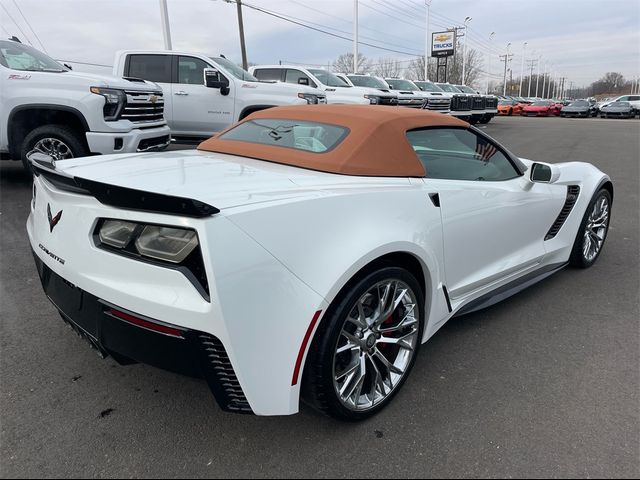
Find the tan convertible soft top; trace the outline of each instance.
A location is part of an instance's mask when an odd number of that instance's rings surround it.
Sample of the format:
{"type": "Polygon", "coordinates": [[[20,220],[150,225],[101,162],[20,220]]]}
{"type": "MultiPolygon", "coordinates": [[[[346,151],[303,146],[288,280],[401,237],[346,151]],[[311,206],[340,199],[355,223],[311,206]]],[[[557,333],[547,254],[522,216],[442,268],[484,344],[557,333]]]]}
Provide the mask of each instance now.
{"type": "MultiPolygon", "coordinates": [[[[253,113],[240,123],[258,119],[282,119],[324,123],[348,128],[350,132],[345,139],[332,150],[322,153],[317,153],[283,147],[233,140],[220,139],[220,134],[200,144],[198,150],[243,156],[288,165],[331,173],[361,176],[411,177],[425,177],[425,170],[406,137],[406,131],[426,127],[448,126],[455,127],[468,127],[467,123],[450,116],[425,110],[400,107],[357,105],[310,105],[306,106],[278,107],[253,113]]],[[[235,125],[225,131],[233,129],[235,125]]]]}

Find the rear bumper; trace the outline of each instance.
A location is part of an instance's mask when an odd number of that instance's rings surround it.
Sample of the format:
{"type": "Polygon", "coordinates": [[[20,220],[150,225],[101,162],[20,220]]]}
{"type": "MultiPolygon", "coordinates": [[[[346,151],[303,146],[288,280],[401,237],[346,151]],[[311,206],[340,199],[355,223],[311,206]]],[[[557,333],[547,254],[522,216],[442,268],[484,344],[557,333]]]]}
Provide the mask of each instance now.
{"type": "Polygon", "coordinates": [[[216,337],[206,333],[166,324],[132,312],[111,304],[79,288],[51,270],[34,252],[35,263],[46,295],[59,312],[64,321],[104,357],[111,356],[120,364],[143,363],[177,373],[206,380],[221,408],[226,411],[237,413],[253,413],[238,381],[224,346],[216,337]],[[162,333],[118,317],[114,313],[132,317],[152,326],[159,326],[176,333],[162,333]]]}
{"type": "Polygon", "coordinates": [[[146,129],[135,129],[126,133],[111,133],[87,132],[86,136],[89,148],[92,153],[103,154],[131,153],[156,150],[162,149],[170,144],[170,129],[166,124],[164,126],[146,129]]]}

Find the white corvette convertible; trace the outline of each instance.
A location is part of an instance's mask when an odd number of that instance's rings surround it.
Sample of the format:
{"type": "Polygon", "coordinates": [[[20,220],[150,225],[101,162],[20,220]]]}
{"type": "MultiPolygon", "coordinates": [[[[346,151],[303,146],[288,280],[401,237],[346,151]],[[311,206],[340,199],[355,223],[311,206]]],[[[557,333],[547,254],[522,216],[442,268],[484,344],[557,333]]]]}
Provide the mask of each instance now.
{"type": "Polygon", "coordinates": [[[588,268],[598,259],[607,235],[613,196],[611,179],[590,164],[574,162],[551,165],[519,159],[477,129],[449,116],[410,109],[364,106],[279,107],[256,113],[191,151],[96,157],[60,161],[35,153],[31,158],[35,174],[32,208],[27,227],[43,289],[65,321],[104,356],[110,355],[122,364],[139,362],[206,379],[222,410],[271,416],[297,413],[301,399],[327,414],[346,420],[363,420],[384,408],[407,380],[419,349],[449,318],[492,305],[569,265],[588,268]]]}

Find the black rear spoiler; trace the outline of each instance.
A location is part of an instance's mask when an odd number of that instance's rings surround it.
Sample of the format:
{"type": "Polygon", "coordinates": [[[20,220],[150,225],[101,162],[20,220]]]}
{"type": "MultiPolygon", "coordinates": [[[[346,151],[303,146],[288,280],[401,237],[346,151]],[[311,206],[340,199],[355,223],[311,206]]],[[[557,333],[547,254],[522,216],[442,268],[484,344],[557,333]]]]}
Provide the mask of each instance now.
{"type": "Polygon", "coordinates": [[[202,218],[219,213],[219,209],[198,200],[138,190],[71,176],[55,170],[55,165],[47,164],[33,159],[31,160],[33,171],[36,176],[42,175],[48,182],[58,189],[72,193],[93,196],[102,204],[123,209],[196,218],[202,218]]]}

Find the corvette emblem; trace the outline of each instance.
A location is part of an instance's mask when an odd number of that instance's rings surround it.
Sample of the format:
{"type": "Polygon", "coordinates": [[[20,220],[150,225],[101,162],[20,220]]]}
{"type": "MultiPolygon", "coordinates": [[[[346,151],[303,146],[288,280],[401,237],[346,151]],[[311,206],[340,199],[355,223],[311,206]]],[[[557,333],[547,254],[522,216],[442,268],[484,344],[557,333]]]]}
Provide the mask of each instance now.
{"type": "Polygon", "coordinates": [[[52,215],[50,204],[48,204],[47,207],[47,212],[48,220],[50,228],[50,232],[52,232],[55,227],[59,222],[62,216],[63,211],[58,212],[56,216],[54,218],[52,215]]]}

